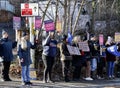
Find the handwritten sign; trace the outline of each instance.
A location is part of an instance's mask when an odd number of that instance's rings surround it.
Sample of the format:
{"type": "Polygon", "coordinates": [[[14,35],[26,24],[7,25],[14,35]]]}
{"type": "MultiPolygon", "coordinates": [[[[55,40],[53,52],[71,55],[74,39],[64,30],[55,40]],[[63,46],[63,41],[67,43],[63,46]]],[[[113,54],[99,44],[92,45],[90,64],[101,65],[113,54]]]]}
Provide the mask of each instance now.
{"type": "Polygon", "coordinates": [[[81,51],[89,52],[90,50],[88,44],[88,42],[79,42],[79,49],[83,50],[81,51]]]}
{"type": "Polygon", "coordinates": [[[74,47],[69,45],[67,45],[68,50],[71,55],[81,55],[81,54],[78,47],[74,47]]]}

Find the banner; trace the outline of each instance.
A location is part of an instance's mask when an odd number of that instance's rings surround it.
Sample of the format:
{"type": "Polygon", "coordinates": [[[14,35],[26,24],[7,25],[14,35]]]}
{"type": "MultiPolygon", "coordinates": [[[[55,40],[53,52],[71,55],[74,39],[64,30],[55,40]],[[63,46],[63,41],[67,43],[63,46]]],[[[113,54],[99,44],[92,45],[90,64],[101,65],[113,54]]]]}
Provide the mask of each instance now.
{"type": "Polygon", "coordinates": [[[90,51],[88,44],[88,42],[79,42],[79,49],[83,51],[88,52],[90,51]]]}
{"type": "Polygon", "coordinates": [[[44,21],[44,26],[46,31],[49,32],[47,31],[51,31],[55,30],[55,28],[53,20],[46,20],[48,21],[44,21]]]}
{"type": "Polygon", "coordinates": [[[81,55],[81,54],[78,47],[74,47],[69,45],[67,45],[68,50],[71,55],[81,55]]]}
{"type": "Polygon", "coordinates": [[[13,29],[18,30],[21,28],[21,18],[19,17],[13,17],[13,29]]]}
{"type": "Polygon", "coordinates": [[[115,33],[115,42],[120,42],[120,33],[115,33]]]}
{"type": "Polygon", "coordinates": [[[102,45],[103,45],[104,41],[104,39],[103,34],[100,34],[99,37],[99,44],[102,45]]]}
{"type": "Polygon", "coordinates": [[[117,51],[117,47],[118,46],[114,45],[107,48],[107,50],[108,52],[116,56],[120,56],[120,52],[117,51]]]}
{"type": "Polygon", "coordinates": [[[42,25],[41,21],[41,17],[40,16],[36,16],[38,17],[35,17],[35,29],[40,29],[41,27],[41,23],[42,25]]]}

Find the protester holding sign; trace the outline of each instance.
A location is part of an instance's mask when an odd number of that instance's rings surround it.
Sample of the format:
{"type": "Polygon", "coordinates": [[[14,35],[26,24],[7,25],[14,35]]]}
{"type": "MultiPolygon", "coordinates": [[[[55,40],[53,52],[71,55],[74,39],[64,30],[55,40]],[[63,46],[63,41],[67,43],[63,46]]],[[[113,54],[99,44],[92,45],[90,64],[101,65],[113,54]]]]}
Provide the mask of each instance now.
{"type": "Polygon", "coordinates": [[[90,53],[91,53],[91,71],[92,71],[92,76],[93,78],[96,78],[95,76],[97,76],[95,75],[96,74],[96,70],[98,72],[99,70],[98,69],[100,68],[98,67],[100,63],[100,51],[99,50],[100,50],[100,46],[96,36],[94,34],[91,34],[91,36],[90,36],[89,47],[90,47],[90,53]],[[97,70],[98,70],[98,71],[97,70]]]}
{"type": "MultiPolygon", "coordinates": [[[[94,79],[91,78],[91,56],[89,44],[89,40],[85,40],[82,42],[86,42],[87,46],[88,45],[85,50],[86,50],[88,51],[84,51],[84,64],[83,64],[86,68],[86,75],[85,80],[86,80],[90,81],[94,79]]],[[[83,44],[83,46],[84,46],[84,45],[83,44]]],[[[83,48],[83,50],[84,50],[84,49],[83,48]]]]}
{"type": "MultiPolygon", "coordinates": [[[[75,81],[79,81],[80,77],[81,70],[82,64],[82,58],[81,53],[78,55],[72,55],[73,60],[72,58],[72,65],[74,66],[73,77],[74,82],[75,81]]],[[[73,42],[72,46],[79,47],[78,43],[80,42],[80,36],[76,36],[73,38],[73,42]]],[[[80,51],[81,51],[81,50],[80,49],[80,51]]]]}
{"type": "MultiPolygon", "coordinates": [[[[109,52],[108,53],[108,49],[106,49],[106,54],[107,68],[107,73],[108,79],[114,78],[114,69],[115,63],[114,63],[116,60],[116,56],[112,54],[109,52]]],[[[115,44],[113,40],[109,35],[106,43],[106,47],[109,47],[115,44]]]]}
{"type": "Polygon", "coordinates": [[[68,42],[67,39],[67,35],[62,35],[62,42],[60,46],[61,59],[62,67],[62,71],[64,79],[65,82],[69,82],[70,81],[69,78],[68,73],[70,65],[71,60],[72,58],[68,50],[67,46],[68,42]]]}

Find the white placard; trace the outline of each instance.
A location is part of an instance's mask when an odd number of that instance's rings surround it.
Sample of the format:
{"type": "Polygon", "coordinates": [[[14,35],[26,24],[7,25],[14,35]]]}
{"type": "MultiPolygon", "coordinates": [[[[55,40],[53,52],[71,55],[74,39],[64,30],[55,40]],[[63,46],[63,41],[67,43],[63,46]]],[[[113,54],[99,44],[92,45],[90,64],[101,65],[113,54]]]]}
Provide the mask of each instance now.
{"type": "Polygon", "coordinates": [[[68,50],[71,55],[81,55],[81,54],[78,47],[74,47],[74,46],[67,45],[68,50]]]}
{"type": "Polygon", "coordinates": [[[83,50],[81,51],[89,52],[90,50],[88,44],[88,42],[79,42],[79,49],[83,50]]]}

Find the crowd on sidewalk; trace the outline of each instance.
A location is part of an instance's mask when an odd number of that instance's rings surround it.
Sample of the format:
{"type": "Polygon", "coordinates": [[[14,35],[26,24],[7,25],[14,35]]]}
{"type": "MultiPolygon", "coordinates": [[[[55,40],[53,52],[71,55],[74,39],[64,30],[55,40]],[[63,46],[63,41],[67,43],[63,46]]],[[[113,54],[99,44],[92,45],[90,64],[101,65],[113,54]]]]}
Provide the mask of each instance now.
{"type": "MultiPolygon", "coordinates": [[[[62,66],[62,72],[65,83],[71,81],[69,75],[69,68],[72,66],[70,66],[71,64],[74,68],[72,72],[72,80],[75,81],[79,81],[82,75],[81,69],[85,66],[85,70],[84,75],[82,78],[85,80],[89,80],[90,81],[96,79],[94,78],[98,78],[98,79],[106,77],[108,79],[113,79],[115,78],[115,74],[114,72],[115,68],[115,64],[116,58],[117,56],[119,59],[119,54],[118,56],[120,49],[120,45],[119,43],[115,43],[113,38],[110,36],[107,37],[107,41],[102,45],[99,44],[99,41],[96,35],[94,34],[90,34],[89,39],[86,38],[86,36],[83,37],[79,35],[74,36],[70,42],[68,38],[68,37],[69,36],[64,34],[60,36],[60,40],[58,43],[58,41],[55,37],[55,32],[52,31],[48,33],[48,35],[42,43],[43,47],[42,58],[45,68],[44,69],[43,79],[43,83],[48,83],[46,82],[53,83],[54,81],[51,75],[53,66],[55,63],[55,59],[58,52],[57,52],[59,47],[60,59],[62,66]],[[71,54],[68,48],[68,45],[78,48],[80,54],[71,54]],[[88,44],[89,51],[85,51],[79,48],[79,45],[80,42],[86,42],[86,44],[88,44]],[[117,54],[110,52],[110,47],[114,47],[115,45],[117,54]],[[106,75],[105,77],[103,73],[105,67],[106,69],[106,75]]],[[[8,34],[6,31],[2,31],[2,37],[0,41],[0,46],[1,66],[3,63],[3,67],[1,70],[2,73],[1,76],[3,79],[3,81],[12,81],[9,76],[9,71],[11,62],[13,59],[12,49],[16,47],[18,44],[18,55],[20,60],[22,72],[21,70],[22,85],[32,85],[32,83],[30,81],[30,64],[32,64],[32,61],[30,55],[30,49],[35,49],[37,44],[36,42],[33,46],[29,40],[29,34],[25,32],[23,33],[21,38],[20,43],[14,42],[13,42],[8,38],[8,34]]]]}

